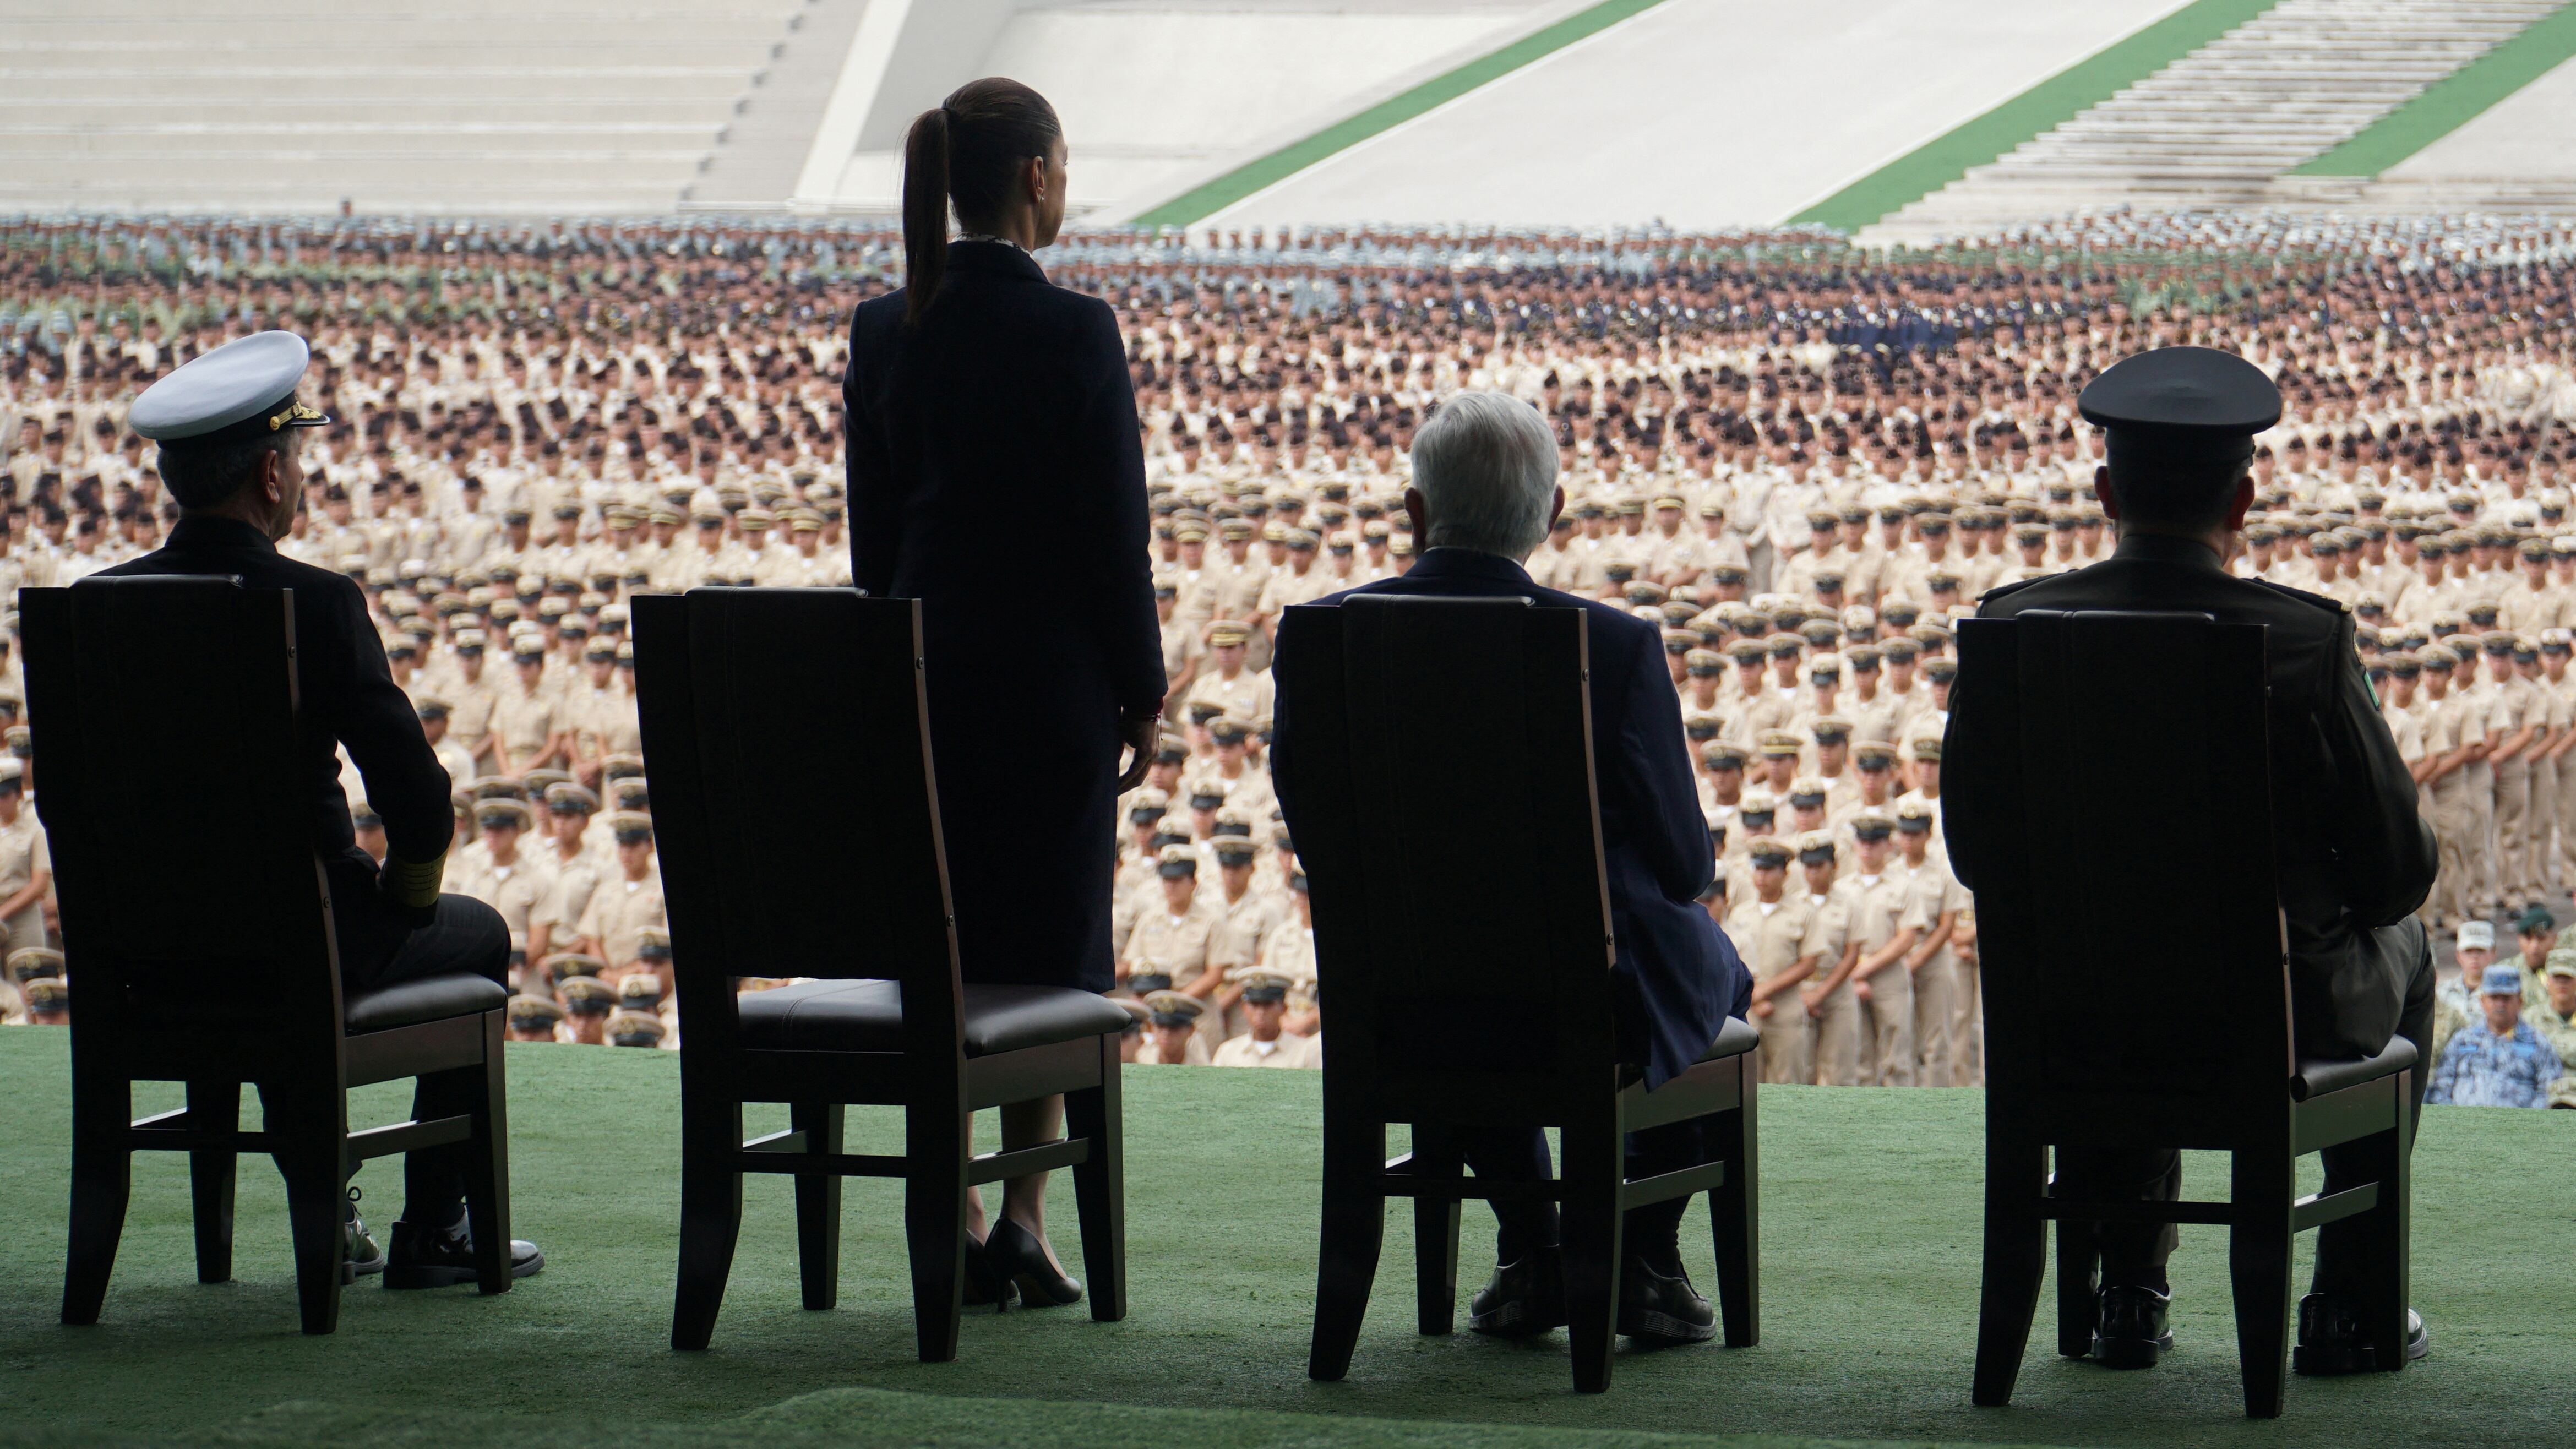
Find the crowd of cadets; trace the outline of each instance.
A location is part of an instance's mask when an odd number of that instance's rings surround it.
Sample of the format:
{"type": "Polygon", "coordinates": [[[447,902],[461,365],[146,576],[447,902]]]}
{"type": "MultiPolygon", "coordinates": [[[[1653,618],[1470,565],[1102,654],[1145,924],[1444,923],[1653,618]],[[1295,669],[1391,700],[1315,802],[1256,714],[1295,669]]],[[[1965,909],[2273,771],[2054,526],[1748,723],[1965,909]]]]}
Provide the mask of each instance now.
{"type": "MultiPolygon", "coordinates": [[[[1940,759],[1955,623],[1989,587],[2102,559],[2113,542],[2091,487],[2101,445],[2073,412],[2082,383],[2121,355],[2180,342],[2231,348],[2277,376],[2288,410],[2255,459],[2257,507],[2234,570],[2343,601],[2444,852],[2427,920],[2447,932],[2563,896],[2576,862],[2576,709],[2576,524],[2569,524],[2571,237],[2552,223],[2110,217],[2051,224],[1929,253],[1865,253],[1832,236],[1402,230],[1078,235],[1040,258],[1057,281],[1105,296],[1123,316],[1142,422],[1171,722],[1148,781],[1122,801],[1114,930],[1137,1060],[1313,1066],[1321,1034],[1306,895],[1267,777],[1271,643],[1283,609],[1411,566],[1404,494],[1412,430],[1447,391],[1495,387],[1527,398],[1556,428],[1567,511],[1528,566],[1539,583],[1620,603],[1661,625],[1720,871],[1707,902],[1754,967],[1767,1073],[1775,1080],[1941,1085],[1979,1080],[1974,910],[1942,853],[1940,759]]],[[[313,399],[339,421],[306,450],[311,503],[284,549],[365,581],[400,678],[459,788],[459,839],[448,882],[501,908],[525,957],[512,1025],[525,1036],[670,1045],[675,1039],[623,603],[638,591],[848,582],[838,390],[849,305],[895,283],[896,234],[853,224],[87,221],[0,231],[0,485],[8,494],[4,588],[64,583],[157,544],[171,513],[122,409],[177,360],[260,325],[291,326],[314,341],[313,399]]],[[[0,874],[0,914],[43,950],[42,889],[0,874]]],[[[0,843],[18,826],[0,781],[0,843]]]]}

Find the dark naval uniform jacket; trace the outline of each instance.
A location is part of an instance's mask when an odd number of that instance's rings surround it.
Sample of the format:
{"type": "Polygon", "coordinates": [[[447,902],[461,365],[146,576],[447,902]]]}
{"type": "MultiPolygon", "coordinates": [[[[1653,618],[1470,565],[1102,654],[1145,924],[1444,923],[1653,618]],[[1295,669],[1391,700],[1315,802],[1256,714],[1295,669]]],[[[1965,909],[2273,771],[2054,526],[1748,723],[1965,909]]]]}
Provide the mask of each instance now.
{"type": "MultiPolygon", "coordinates": [[[[1503,557],[1460,548],[1433,548],[1409,572],[1316,601],[1327,606],[1357,594],[1527,598],[1542,607],[1583,609],[1587,619],[1595,772],[1614,941],[1614,974],[1623,1038],[1635,1038],[1648,1086],[1657,1086],[1701,1059],[1729,1015],[1741,1016],[1749,1002],[1752,980],[1732,944],[1695,897],[1714,879],[1715,861],[1689,762],[1679,705],[1657,627],[1606,604],[1538,586],[1519,565],[1503,557]]],[[[1287,649],[1274,666],[1282,685],[1272,748],[1274,777],[1293,833],[1297,815],[1292,760],[1297,748],[1297,723],[1289,699],[1297,661],[1287,649]]]]}
{"type": "Polygon", "coordinates": [[[411,700],[392,679],[383,646],[360,587],[348,577],[283,556],[259,529],[238,520],[217,517],[182,517],[161,549],[101,572],[98,576],[233,575],[246,587],[292,590],[301,738],[298,748],[314,843],[330,876],[346,966],[357,944],[352,934],[377,906],[377,867],[357,845],[336,751],[344,744],[365,781],[366,799],[383,820],[390,862],[414,868],[434,866],[447,852],[454,830],[449,777],[431,749],[411,700]]]}
{"type": "MultiPolygon", "coordinates": [[[[2267,625],[2274,841],[2282,908],[2287,918],[2295,1033],[2302,1056],[2348,1059],[2373,1055],[2385,1047],[2398,1027],[2403,991],[2421,943],[2394,930],[2425,901],[2437,871],[2436,843],[2418,808],[2416,787],[2377,706],[2354,645],[2354,618],[2335,600],[2227,573],[2209,548],[2189,539],[2133,534],[2121,540],[2111,558],[2077,571],[2005,586],[1984,595],[1977,616],[2008,619],[2025,610],[2154,610],[2203,612],[2222,622],[2267,625]]],[[[1977,678],[1963,670],[1953,686],[1943,772],[1954,785],[1973,778],[1981,754],[2001,748],[2011,721],[1982,718],[1977,678]]],[[[1972,788],[1944,792],[1944,828],[1954,872],[1973,891],[1980,867],[2001,859],[1998,822],[1981,818],[1972,788]]],[[[2141,842],[2141,850],[2182,848],[2178,843],[2141,842]]]]}

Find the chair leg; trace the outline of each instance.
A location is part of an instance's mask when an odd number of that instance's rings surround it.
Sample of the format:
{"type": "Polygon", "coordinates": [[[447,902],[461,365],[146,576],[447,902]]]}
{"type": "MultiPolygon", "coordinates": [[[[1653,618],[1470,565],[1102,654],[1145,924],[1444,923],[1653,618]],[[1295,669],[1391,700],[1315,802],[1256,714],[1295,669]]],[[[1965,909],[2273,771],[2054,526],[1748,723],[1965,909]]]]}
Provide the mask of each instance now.
{"type": "MultiPolygon", "coordinates": [[[[1445,1335],[1454,1331],[1461,1199],[1419,1196],[1413,1200],[1419,1333],[1427,1335],[1445,1335]]],[[[1416,1125],[1413,1135],[1414,1176],[1427,1179],[1457,1179],[1463,1177],[1463,1158],[1452,1133],[1416,1125]]]]}
{"type": "Polygon", "coordinates": [[[1989,1128],[1984,1217],[1984,1252],[1976,1360],[1972,1385],[1972,1402],[1981,1407],[2001,1407],[2009,1402],[2026,1347],[2045,1271],[2047,1224],[2031,1207],[2045,1186],[2044,1148],[2038,1144],[2002,1139],[1989,1128]]]}
{"type": "Polygon", "coordinates": [[[504,1293],[511,1288],[511,1221],[508,1158],[505,1056],[505,1013],[497,1010],[484,1013],[484,1061],[479,1068],[462,1069],[461,1075],[469,1078],[471,1134],[466,1151],[465,1179],[468,1218],[476,1248],[476,1281],[480,1294],[504,1293]]]}
{"type": "MultiPolygon", "coordinates": [[[[228,1149],[191,1152],[190,1166],[196,1262],[200,1284],[228,1283],[232,1277],[237,1152],[228,1149]]],[[[188,1122],[192,1131],[238,1131],[241,1085],[237,1082],[190,1081],[186,1086],[188,1122]]]]}
{"type": "Polygon", "coordinates": [[[924,1364],[954,1361],[962,1312],[964,1226],[971,1116],[955,1099],[929,1103],[913,1102],[907,1112],[906,1236],[916,1318],[918,1356],[924,1364]]]}
{"type": "Polygon", "coordinates": [[[1331,1110],[1328,1079],[1315,1325],[1310,1349],[1309,1378],[1335,1382],[1345,1377],[1359,1336],[1382,1247],[1385,1197],[1378,1179],[1384,1168],[1385,1128],[1383,1121],[1336,1117],[1331,1110]]]}
{"type": "Polygon", "coordinates": [[[2271,1151],[2238,1149],[2233,1155],[2231,1203],[2237,1216],[2230,1230],[2230,1268],[2246,1414],[2249,1418],[2272,1419],[2282,1413],[2287,1369],[2292,1280],[2292,1216],[2295,1191],[2295,1159],[2282,1147],[2271,1151]]]}
{"type": "MultiPolygon", "coordinates": [[[[828,1310],[836,1304],[840,1261],[843,1180],[837,1175],[799,1174],[794,1187],[802,1301],[807,1310],[828,1310]]],[[[791,1128],[806,1133],[807,1152],[818,1155],[839,1155],[844,1149],[844,1105],[825,1101],[790,1104],[791,1128]]]]}
{"type": "Polygon", "coordinates": [[[74,1084],[73,1156],[64,1296],[61,1315],[65,1324],[84,1325],[97,1323],[118,1250],[130,1195],[131,1157],[125,1138],[132,1110],[130,1082],[121,1075],[76,1072],[74,1084]]]}
{"type": "Polygon", "coordinates": [[[1623,1144],[1613,1109],[1589,1121],[1561,1127],[1562,1267],[1576,1391],[1597,1394],[1607,1390],[1612,1374],[1624,1214],[1620,1206],[1624,1176],[1623,1144]]]}
{"type": "Polygon", "coordinates": [[[688,1101],[684,1089],[680,1236],[672,1343],[677,1350],[693,1351],[706,1349],[726,1290],[742,1219],[742,1174],[726,1165],[727,1156],[741,1147],[743,1115],[738,1101],[688,1101]]]}
{"type": "Polygon", "coordinates": [[[1068,1135],[1089,1142],[1088,1157],[1072,1169],[1086,1279],[1085,1290],[1095,1322],[1121,1321],[1128,1313],[1123,1215],[1123,1107],[1117,1035],[1101,1038],[1102,1086],[1067,1094],[1068,1135]]]}
{"type": "Polygon", "coordinates": [[[2380,1201],[2370,1216],[2374,1240],[2376,1296],[2369,1308],[2378,1326],[2376,1335],[2379,1367],[2388,1372],[2402,1371],[2406,1367],[2407,1319],[2411,1289],[2411,1169],[2412,1127],[2409,1110],[2410,1075],[2400,1075],[2395,1081],[2395,1121],[2391,1131],[2372,1143],[2379,1159],[2373,1163],[2381,1189],[2380,1201]]]}
{"type": "Polygon", "coordinates": [[[1730,1347],[1749,1347],[1759,1342],[1759,1199],[1757,1088],[1759,1074],[1756,1053],[1738,1056],[1740,1107],[1711,1118],[1707,1127],[1716,1158],[1726,1164],[1725,1182],[1709,1193],[1724,1344],[1730,1347]]]}
{"type": "MultiPolygon", "coordinates": [[[[2058,1316],[2058,1353],[2064,1357],[2088,1358],[2098,1318],[2099,1257],[2090,1223],[2060,1220],[2055,1224],[2058,1316]]],[[[2049,1179],[2053,1196],[2055,1179],[2049,1179]]]]}
{"type": "Polygon", "coordinates": [[[314,1088],[286,1088],[261,1085],[264,1124],[273,1158],[286,1186],[302,1331],[310,1336],[335,1332],[345,1263],[343,1213],[348,1175],[345,1095],[335,1084],[314,1088]]]}

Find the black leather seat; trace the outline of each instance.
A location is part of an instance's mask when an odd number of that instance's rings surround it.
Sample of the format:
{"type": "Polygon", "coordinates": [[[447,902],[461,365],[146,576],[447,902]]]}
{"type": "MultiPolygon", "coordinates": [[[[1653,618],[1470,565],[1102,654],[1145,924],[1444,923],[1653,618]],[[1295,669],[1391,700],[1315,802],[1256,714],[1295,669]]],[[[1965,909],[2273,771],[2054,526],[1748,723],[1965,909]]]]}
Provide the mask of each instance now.
{"type": "Polygon", "coordinates": [[[348,995],[343,1001],[345,1026],[352,1033],[372,1032],[505,1008],[508,1000],[507,989],[479,975],[457,974],[425,978],[373,991],[348,995]]]}
{"type": "MultiPolygon", "coordinates": [[[[740,997],[740,1039],[745,1047],[770,1050],[901,1051],[902,1016],[898,987],[892,980],[816,980],[740,997]]],[[[964,1052],[971,1058],[1120,1032],[1131,1018],[1125,1008],[1102,996],[1081,990],[1035,986],[966,984],[962,987],[964,1052]]]]}
{"type": "Polygon", "coordinates": [[[2399,1036],[2393,1039],[2374,1057],[2348,1060],[2300,1060],[2291,1082],[2292,1100],[2302,1101],[2393,1075],[2417,1064],[2418,1053],[2413,1043],[2399,1036]]]}

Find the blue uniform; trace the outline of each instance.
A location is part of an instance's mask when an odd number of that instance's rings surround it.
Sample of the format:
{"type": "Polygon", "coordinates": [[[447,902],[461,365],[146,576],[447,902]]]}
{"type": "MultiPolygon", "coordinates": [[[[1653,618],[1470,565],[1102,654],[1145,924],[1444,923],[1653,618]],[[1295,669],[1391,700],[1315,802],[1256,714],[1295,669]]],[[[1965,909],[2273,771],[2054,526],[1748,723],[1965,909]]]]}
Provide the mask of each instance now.
{"type": "Polygon", "coordinates": [[[2528,1022],[2517,1021],[2510,1035],[2499,1038],[2484,1020],[2479,1020],[2453,1035],[2445,1045],[2431,1075],[2426,1097],[2428,1103],[2470,1106],[2542,1108],[2548,1106],[2548,1088],[2564,1071],[2557,1055],[2528,1022]]]}

